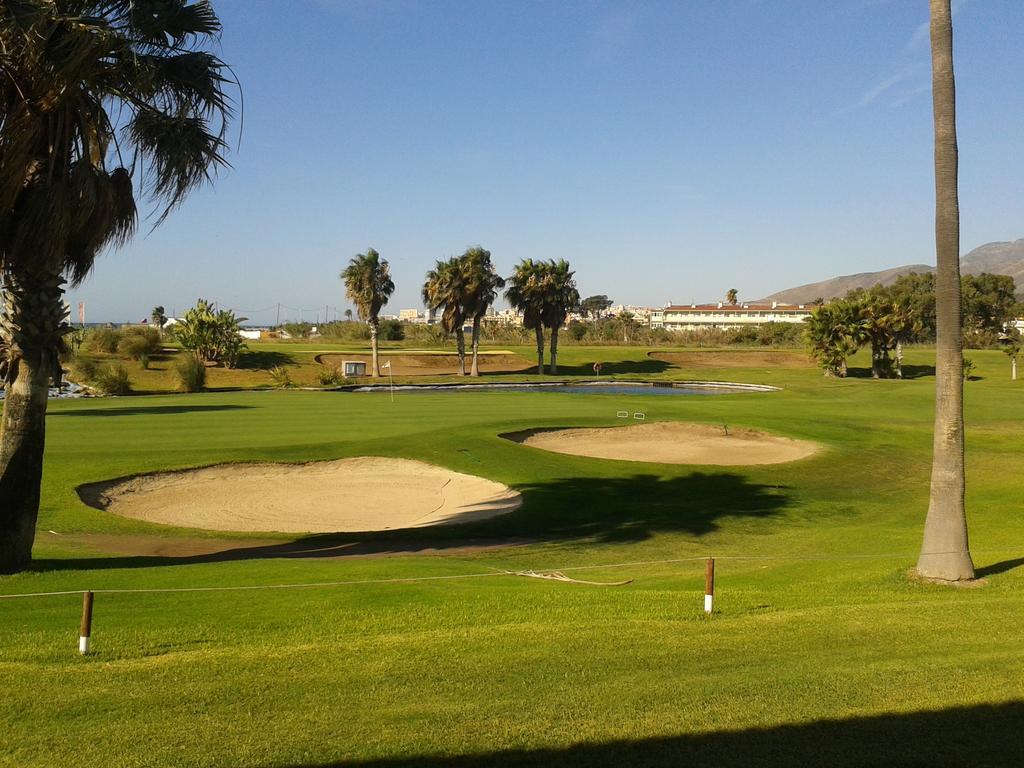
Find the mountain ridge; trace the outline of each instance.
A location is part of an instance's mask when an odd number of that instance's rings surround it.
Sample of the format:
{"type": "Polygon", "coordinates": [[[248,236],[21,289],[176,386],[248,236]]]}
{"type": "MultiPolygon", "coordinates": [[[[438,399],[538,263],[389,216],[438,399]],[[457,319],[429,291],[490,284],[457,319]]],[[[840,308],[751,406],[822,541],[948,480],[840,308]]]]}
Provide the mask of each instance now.
{"type": "MultiPolygon", "coordinates": [[[[877,284],[890,285],[903,275],[915,272],[921,273],[934,272],[934,266],[921,264],[901,266],[879,271],[839,276],[782,290],[765,297],[762,301],[790,304],[807,304],[819,299],[827,300],[845,295],[848,291],[858,288],[869,288],[877,284]]],[[[1012,276],[1019,290],[1024,290],[1024,238],[1013,241],[995,241],[981,245],[961,257],[961,271],[965,274],[977,274],[984,272],[1012,276]]]]}

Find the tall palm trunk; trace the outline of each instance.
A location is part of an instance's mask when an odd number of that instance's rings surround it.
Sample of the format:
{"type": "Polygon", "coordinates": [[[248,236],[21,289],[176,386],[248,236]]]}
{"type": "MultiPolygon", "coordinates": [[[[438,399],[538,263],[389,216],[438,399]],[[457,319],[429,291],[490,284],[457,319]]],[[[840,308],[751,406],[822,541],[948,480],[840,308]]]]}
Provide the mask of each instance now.
{"type": "Polygon", "coordinates": [[[537,353],[537,371],[538,375],[543,375],[544,371],[544,337],[543,326],[538,324],[539,325],[535,328],[537,353]]]}
{"type": "Polygon", "coordinates": [[[478,358],[481,321],[480,316],[474,316],[473,320],[472,341],[471,339],[472,351],[471,376],[476,377],[480,375],[478,358]]]}
{"type": "Polygon", "coordinates": [[[465,360],[466,356],[465,341],[465,335],[462,324],[460,324],[456,331],[457,350],[459,366],[458,374],[461,376],[466,376],[466,367],[465,360]]]}
{"type": "Polygon", "coordinates": [[[371,355],[372,377],[380,377],[378,349],[378,342],[379,322],[376,318],[372,318],[369,323],[371,342],[371,355]]]}
{"type": "Polygon", "coordinates": [[[558,372],[557,365],[558,342],[559,330],[558,325],[551,328],[550,353],[549,373],[556,376],[558,372]]]}
{"type": "Polygon", "coordinates": [[[7,275],[4,284],[5,308],[0,316],[0,338],[6,350],[5,395],[0,433],[0,573],[14,573],[29,566],[39,507],[45,438],[45,422],[49,384],[56,362],[57,348],[66,329],[61,278],[55,274],[40,277],[7,275]]]}
{"type": "Polygon", "coordinates": [[[936,326],[937,330],[936,403],[930,500],[917,569],[921,576],[952,581],[974,578],[974,569],[969,550],[964,498],[965,482],[964,459],[963,372],[959,251],[958,158],[955,116],[955,86],[953,66],[951,8],[950,0],[930,0],[933,83],[933,109],[935,133],[936,245],[937,257],[936,280],[936,326]]]}

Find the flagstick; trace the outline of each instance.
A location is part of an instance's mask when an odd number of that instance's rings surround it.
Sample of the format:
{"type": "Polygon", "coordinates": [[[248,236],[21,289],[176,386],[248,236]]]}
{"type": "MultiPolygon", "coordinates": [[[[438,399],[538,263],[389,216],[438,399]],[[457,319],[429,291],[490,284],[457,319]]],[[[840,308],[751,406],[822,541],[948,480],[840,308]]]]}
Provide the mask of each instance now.
{"type": "Polygon", "coordinates": [[[387,366],[389,373],[389,380],[390,388],[391,402],[394,403],[394,395],[393,374],[390,360],[387,361],[387,366]]]}

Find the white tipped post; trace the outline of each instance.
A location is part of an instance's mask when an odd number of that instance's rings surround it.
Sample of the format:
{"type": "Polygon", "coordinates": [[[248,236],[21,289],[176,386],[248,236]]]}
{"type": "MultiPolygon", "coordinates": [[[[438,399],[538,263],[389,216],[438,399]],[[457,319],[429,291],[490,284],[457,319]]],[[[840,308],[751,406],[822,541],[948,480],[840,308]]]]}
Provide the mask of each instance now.
{"type": "Polygon", "coordinates": [[[711,615],[713,611],[714,587],[715,569],[715,558],[708,558],[706,562],[706,581],[704,601],[704,611],[706,615],[711,615]]]}
{"type": "Polygon", "coordinates": [[[83,602],[79,644],[79,651],[81,655],[85,655],[89,653],[93,607],[93,601],[94,595],[92,591],[86,591],[83,595],[83,602]]]}

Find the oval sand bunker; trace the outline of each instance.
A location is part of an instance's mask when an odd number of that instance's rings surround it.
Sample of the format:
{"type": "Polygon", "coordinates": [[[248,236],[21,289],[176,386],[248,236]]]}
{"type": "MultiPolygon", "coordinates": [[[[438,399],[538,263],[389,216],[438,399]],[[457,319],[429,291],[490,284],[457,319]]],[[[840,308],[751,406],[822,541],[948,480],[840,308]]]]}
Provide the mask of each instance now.
{"type": "Polygon", "coordinates": [[[816,444],[742,428],[725,428],[718,426],[666,422],[643,424],[623,427],[534,430],[505,434],[505,438],[533,447],[554,452],[598,458],[659,463],[714,465],[750,465],[783,463],[808,457],[819,450],[816,444]]]}
{"type": "Polygon", "coordinates": [[[82,486],[78,491],[86,503],[122,516],[163,524],[222,531],[307,532],[362,532],[476,521],[511,512],[521,506],[521,495],[500,483],[411,460],[375,457],[365,457],[297,465],[271,464],[236,464],[141,476],[118,481],[82,486]]]}

